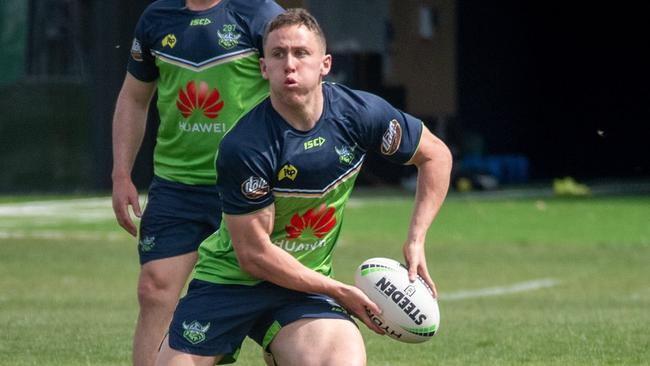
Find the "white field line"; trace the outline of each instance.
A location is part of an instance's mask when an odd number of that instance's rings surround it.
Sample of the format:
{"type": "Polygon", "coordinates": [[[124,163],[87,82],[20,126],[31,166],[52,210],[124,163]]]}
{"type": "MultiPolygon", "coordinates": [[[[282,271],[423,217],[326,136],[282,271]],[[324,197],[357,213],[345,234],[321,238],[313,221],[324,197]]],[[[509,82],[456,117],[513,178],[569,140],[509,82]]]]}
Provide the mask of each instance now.
{"type": "Polygon", "coordinates": [[[402,201],[411,203],[413,199],[408,197],[401,197],[376,197],[350,198],[346,204],[346,207],[355,208],[360,208],[364,207],[369,204],[389,204],[402,201]]]}
{"type": "Polygon", "coordinates": [[[110,196],[102,198],[87,198],[64,200],[38,201],[0,204],[0,218],[46,218],[69,219],[75,219],[88,222],[114,218],[110,196]]]}
{"type": "Polygon", "coordinates": [[[90,223],[112,220],[116,220],[112,209],[111,197],[91,197],[87,198],[35,201],[0,204],[0,239],[34,239],[57,240],[103,240],[112,241],[127,240],[131,238],[125,232],[103,232],[72,230],[42,229],[36,229],[43,226],[50,226],[69,222],[90,223]]]}
{"type": "Polygon", "coordinates": [[[522,292],[538,290],[539,289],[552,287],[558,285],[560,281],[553,279],[539,279],[530,281],[517,283],[507,286],[503,286],[491,287],[473,290],[465,290],[444,294],[446,293],[440,293],[439,298],[443,301],[451,301],[482,297],[486,297],[517,293],[522,292]]]}
{"type": "Polygon", "coordinates": [[[0,239],[33,239],[56,240],[72,240],[95,241],[127,241],[130,239],[135,240],[125,233],[117,232],[109,232],[101,233],[85,231],[59,231],[53,230],[27,231],[11,230],[13,231],[0,231],[0,239]]]}

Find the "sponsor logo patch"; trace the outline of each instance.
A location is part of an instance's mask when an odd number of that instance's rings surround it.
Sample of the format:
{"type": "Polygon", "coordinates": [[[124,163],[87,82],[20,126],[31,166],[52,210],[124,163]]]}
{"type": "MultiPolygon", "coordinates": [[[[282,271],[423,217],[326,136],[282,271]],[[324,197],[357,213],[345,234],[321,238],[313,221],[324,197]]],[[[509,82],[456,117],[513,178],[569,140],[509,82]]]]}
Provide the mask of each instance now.
{"type": "Polygon", "coordinates": [[[204,341],[206,338],[206,333],[210,327],[210,323],[208,323],[205,326],[195,320],[188,325],[184,320],[182,324],[184,331],[182,336],[192,344],[197,344],[204,341]]]}
{"type": "Polygon", "coordinates": [[[291,179],[289,180],[294,181],[297,176],[298,172],[297,168],[294,166],[290,164],[285,164],[280,170],[278,174],[278,181],[280,181],[286,178],[291,179]]]}
{"type": "Polygon", "coordinates": [[[132,44],[130,52],[132,59],[138,62],[142,62],[143,60],[142,54],[142,50],[140,42],[137,38],[134,38],[132,44]]]}
{"type": "Polygon", "coordinates": [[[263,178],[259,177],[253,177],[251,176],[241,184],[241,191],[244,196],[250,199],[254,200],[262,197],[269,193],[270,189],[269,185],[263,178]]]}
{"type": "Polygon", "coordinates": [[[337,221],[335,215],[336,210],[333,206],[328,208],[323,202],[316,213],[313,208],[306,211],[302,216],[297,213],[292,216],[290,224],[285,226],[288,239],[295,239],[303,236],[304,231],[309,230],[316,238],[321,239],[335,227],[337,221]]]}
{"type": "Polygon", "coordinates": [[[218,39],[219,37],[218,44],[225,49],[231,49],[238,45],[241,34],[237,33],[235,24],[224,24],[222,30],[217,30],[218,39]]]}
{"type": "Polygon", "coordinates": [[[176,44],[177,40],[175,35],[173,34],[169,34],[165,36],[162,41],[162,46],[165,47],[174,48],[176,44]]]}
{"type": "Polygon", "coordinates": [[[385,155],[393,155],[398,149],[401,143],[401,136],[402,134],[401,127],[397,120],[394,119],[389,122],[389,126],[383,135],[381,149],[381,153],[385,155]]]}
{"type": "Polygon", "coordinates": [[[319,239],[307,242],[300,242],[293,240],[287,240],[283,240],[275,241],[274,244],[287,252],[292,253],[301,253],[313,251],[326,246],[327,242],[325,239],[319,239]]]}
{"type": "Polygon", "coordinates": [[[200,81],[197,89],[196,81],[192,80],[187,83],[185,89],[181,88],[179,91],[176,106],[185,119],[190,117],[196,109],[202,110],[204,116],[211,119],[215,119],[224,106],[224,102],[220,100],[220,94],[217,88],[210,90],[208,84],[204,81],[200,81]]]}

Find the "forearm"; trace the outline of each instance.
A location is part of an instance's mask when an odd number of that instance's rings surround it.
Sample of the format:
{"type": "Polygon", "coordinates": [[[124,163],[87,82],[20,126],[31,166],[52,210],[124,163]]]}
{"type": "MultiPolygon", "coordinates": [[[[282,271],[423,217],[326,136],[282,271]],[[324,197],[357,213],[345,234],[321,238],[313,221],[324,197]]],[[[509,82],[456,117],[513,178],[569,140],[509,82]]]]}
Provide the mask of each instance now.
{"type": "Polygon", "coordinates": [[[451,154],[445,144],[440,140],[434,136],[428,133],[429,142],[424,149],[422,158],[415,162],[418,169],[416,192],[414,209],[409,227],[407,243],[424,243],[427,230],[438,213],[448,192],[452,160],[451,154]]]}
{"type": "Polygon", "coordinates": [[[146,124],[141,121],[146,120],[147,108],[143,110],[137,106],[133,106],[121,99],[117,104],[113,122],[113,139],[112,143],[113,149],[113,171],[112,175],[113,179],[117,179],[121,177],[130,177],[131,171],[138,151],[141,145],[144,136],[146,124]]]}
{"type": "Polygon", "coordinates": [[[287,252],[273,244],[269,241],[262,251],[257,252],[249,256],[243,262],[241,257],[240,260],[243,269],[255,277],[265,281],[271,282],[279,286],[302,292],[324,294],[334,298],[339,298],[347,285],[323,275],[305,266],[287,252]]]}
{"type": "Polygon", "coordinates": [[[234,249],[241,268],[258,279],[274,283],[280,286],[298,291],[324,294],[336,298],[347,285],[327,277],[305,266],[288,253],[272,243],[269,235],[272,230],[275,211],[272,205],[253,214],[239,216],[225,215],[225,223],[230,231],[234,249]]]}

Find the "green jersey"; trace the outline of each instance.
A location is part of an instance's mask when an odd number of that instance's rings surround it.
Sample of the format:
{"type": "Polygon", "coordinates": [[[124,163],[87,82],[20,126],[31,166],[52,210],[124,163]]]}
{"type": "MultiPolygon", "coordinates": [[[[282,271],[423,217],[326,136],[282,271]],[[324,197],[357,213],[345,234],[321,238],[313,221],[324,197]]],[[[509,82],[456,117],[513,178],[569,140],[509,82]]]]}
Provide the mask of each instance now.
{"type": "MultiPolygon", "coordinates": [[[[332,276],[332,256],[342,225],[344,208],[368,151],[379,153],[388,160],[397,163],[408,162],[417,149],[422,131],[422,123],[415,118],[392,107],[382,99],[372,94],[351,90],[340,85],[325,83],[322,88],[325,100],[323,114],[311,131],[296,131],[274,110],[268,98],[243,117],[223,141],[217,159],[218,180],[217,185],[221,195],[223,213],[231,215],[247,214],[274,204],[275,208],[274,227],[270,237],[272,243],[286,251],[307,267],[327,276],[332,276]]],[[[199,259],[195,269],[194,278],[215,283],[253,285],[260,281],[241,269],[233,249],[227,226],[223,224],[218,231],[204,241],[199,248],[199,259]]]]}
{"type": "Polygon", "coordinates": [[[158,0],[147,8],[140,19],[136,29],[128,67],[129,72],[141,81],[157,81],[157,104],[160,120],[154,153],[154,174],[171,181],[195,185],[209,185],[215,183],[215,154],[223,137],[242,116],[268,95],[268,83],[262,78],[258,61],[262,51],[262,37],[266,23],[276,15],[284,11],[275,2],[266,0],[223,0],[215,6],[205,11],[192,11],[187,9],[184,0],[158,0]]]}

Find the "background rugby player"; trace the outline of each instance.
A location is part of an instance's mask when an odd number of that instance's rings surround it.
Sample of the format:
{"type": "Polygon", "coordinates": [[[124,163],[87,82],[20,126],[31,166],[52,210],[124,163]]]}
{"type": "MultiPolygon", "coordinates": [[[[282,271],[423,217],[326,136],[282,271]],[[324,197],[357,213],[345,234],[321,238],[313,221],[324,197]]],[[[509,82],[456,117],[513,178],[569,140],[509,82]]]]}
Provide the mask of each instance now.
{"type": "Polygon", "coordinates": [[[258,60],[262,52],[262,38],[265,24],[282,10],[275,2],[268,0],[158,0],[150,5],[143,13],[136,28],[126,75],[116,106],[113,125],[113,207],[119,224],[132,235],[137,236],[137,229],[129,214],[130,205],[136,216],[141,217],[137,191],[131,179],[132,168],[144,135],[148,106],[153,94],[157,90],[157,105],[160,121],[154,154],[154,178],[149,189],[148,203],[140,224],[139,252],[141,268],[138,284],[138,297],[140,308],[133,344],[133,364],[140,366],[152,365],[182,289],[197,258],[196,250],[201,241],[219,227],[221,215],[215,180],[214,158],[221,139],[240,117],[268,95],[268,83],[261,77],[258,60]]]}

